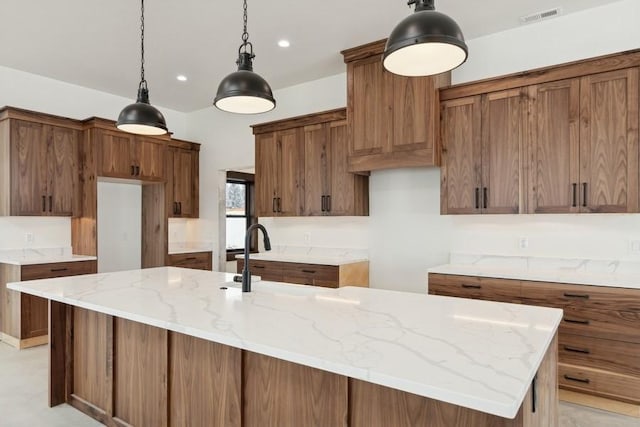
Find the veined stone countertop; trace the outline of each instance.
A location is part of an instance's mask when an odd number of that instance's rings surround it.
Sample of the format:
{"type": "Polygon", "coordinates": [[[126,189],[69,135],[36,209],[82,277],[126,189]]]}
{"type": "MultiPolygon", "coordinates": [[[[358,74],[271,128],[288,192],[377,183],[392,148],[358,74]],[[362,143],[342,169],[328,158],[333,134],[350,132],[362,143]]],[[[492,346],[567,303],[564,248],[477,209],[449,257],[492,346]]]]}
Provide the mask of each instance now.
{"type": "Polygon", "coordinates": [[[242,293],[239,285],[232,282],[233,274],[211,272],[170,267],[42,280],[8,284],[8,288],[64,303],[158,327],[408,392],[512,419],[517,413],[545,354],[556,333],[562,314],[561,310],[556,309],[353,287],[334,289],[283,284],[265,281],[254,283],[252,293],[242,293]]]}
{"type": "Polygon", "coordinates": [[[29,248],[28,249],[0,250],[0,263],[15,265],[30,265],[86,261],[97,260],[96,256],[75,255],[71,253],[71,248],[39,248],[35,249],[29,248]]]}
{"type": "Polygon", "coordinates": [[[528,257],[484,255],[451,254],[451,263],[427,269],[429,273],[486,277],[521,280],[575,284],[636,289],[640,289],[640,263],[627,261],[528,257]]]}

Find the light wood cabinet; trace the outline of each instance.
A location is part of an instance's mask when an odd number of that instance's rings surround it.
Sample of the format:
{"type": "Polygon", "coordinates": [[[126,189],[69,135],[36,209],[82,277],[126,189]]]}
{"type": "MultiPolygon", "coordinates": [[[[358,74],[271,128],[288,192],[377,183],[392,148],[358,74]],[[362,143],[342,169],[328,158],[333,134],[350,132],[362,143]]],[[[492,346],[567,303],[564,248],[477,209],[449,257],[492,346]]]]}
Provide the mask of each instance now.
{"type": "MultiPolygon", "coordinates": [[[[260,276],[262,280],[333,288],[345,286],[352,286],[369,287],[369,261],[344,264],[339,266],[273,261],[249,260],[249,270],[251,275],[260,276]]],[[[237,259],[237,273],[241,274],[244,267],[244,259],[237,259]]]]}
{"type": "Polygon", "coordinates": [[[519,213],[523,205],[521,200],[523,196],[520,190],[523,184],[521,160],[527,121],[525,96],[521,90],[515,89],[443,102],[441,126],[444,162],[441,177],[441,210],[443,214],[494,214],[519,213]]]}
{"type": "Polygon", "coordinates": [[[636,404],[640,404],[640,302],[640,291],[633,289],[513,280],[482,277],[437,274],[429,273],[428,294],[561,308],[564,312],[559,329],[559,380],[560,388],[636,404]]]}
{"type": "Polygon", "coordinates": [[[636,212],[638,208],[638,105],[640,101],[638,91],[638,68],[632,68],[530,87],[531,108],[534,125],[530,147],[532,161],[530,171],[530,213],[595,212],[636,212]]]}
{"type": "Polygon", "coordinates": [[[199,214],[199,149],[195,147],[182,148],[176,147],[170,147],[167,151],[166,171],[167,179],[167,184],[166,188],[169,217],[178,218],[198,218],[199,214]]]}
{"type": "Polygon", "coordinates": [[[99,164],[98,176],[159,182],[165,180],[165,158],[167,141],[154,139],[137,135],[128,134],[117,130],[97,129],[99,164]]]}
{"type": "Polygon", "coordinates": [[[368,176],[349,173],[346,146],[347,132],[344,108],[326,112],[277,121],[254,126],[256,137],[256,208],[258,216],[313,216],[330,215],[334,216],[357,215],[368,215],[368,176]]]}
{"type": "Polygon", "coordinates": [[[79,160],[80,126],[69,125],[68,119],[58,118],[11,108],[6,108],[0,112],[0,162],[2,179],[0,179],[0,214],[16,216],[78,216],[80,212],[79,171],[79,160]]]}
{"type": "Polygon", "coordinates": [[[344,60],[347,65],[348,92],[349,160],[349,170],[353,172],[362,172],[380,169],[407,167],[432,166],[440,164],[440,153],[437,126],[439,119],[439,107],[438,88],[448,85],[450,81],[450,73],[444,73],[437,76],[412,78],[395,75],[386,71],[382,65],[382,55],[386,40],[376,42],[343,51],[344,60]]]}
{"type": "Polygon", "coordinates": [[[47,343],[48,323],[48,303],[46,299],[7,289],[5,284],[13,282],[97,273],[97,261],[79,261],[74,262],[27,265],[17,265],[0,263],[0,338],[8,344],[18,348],[24,348],[47,343]]]}

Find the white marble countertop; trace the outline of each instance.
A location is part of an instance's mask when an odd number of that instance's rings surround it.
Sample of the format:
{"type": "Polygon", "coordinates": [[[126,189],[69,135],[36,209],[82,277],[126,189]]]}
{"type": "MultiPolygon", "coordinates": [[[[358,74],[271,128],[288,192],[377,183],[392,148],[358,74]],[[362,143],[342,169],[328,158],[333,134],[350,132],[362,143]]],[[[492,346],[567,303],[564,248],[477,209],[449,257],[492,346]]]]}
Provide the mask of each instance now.
{"type": "Polygon", "coordinates": [[[633,289],[640,289],[640,274],[626,273],[610,273],[599,271],[582,271],[571,268],[565,269],[550,269],[542,267],[507,267],[461,264],[447,264],[427,269],[429,273],[485,277],[544,282],[561,283],[622,288],[633,289]]]}
{"type": "Polygon", "coordinates": [[[253,285],[253,292],[243,294],[238,284],[232,282],[233,274],[167,267],[150,269],[13,283],[7,287],[19,291],[247,350],[512,419],[517,414],[533,378],[557,330],[563,311],[555,309],[353,287],[332,289],[261,281],[253,285]]]}
{"type": "Polygon", "coordinates": [[[30,265],[45,264],[60,263],[86,261],[97,260],[97,257],[93,256],[77,255],[63,255],[61,256],[53,256],[31,257],[22,257],[0,256],[0,263],[15,265],[30,265]]]}
{"type": "MultiPolygon", "coordinates": [[[[369,258],[362,256],[337,256],[296,254],[274,252],[268,251],[270,252],[265,252],[250,254],[250,260],[272,261],[298,263],[337,266],[361,262],[367,262],[369,258]]],[[[244,254],[236,255],[236,259],[244,259],[244,254]]]]}

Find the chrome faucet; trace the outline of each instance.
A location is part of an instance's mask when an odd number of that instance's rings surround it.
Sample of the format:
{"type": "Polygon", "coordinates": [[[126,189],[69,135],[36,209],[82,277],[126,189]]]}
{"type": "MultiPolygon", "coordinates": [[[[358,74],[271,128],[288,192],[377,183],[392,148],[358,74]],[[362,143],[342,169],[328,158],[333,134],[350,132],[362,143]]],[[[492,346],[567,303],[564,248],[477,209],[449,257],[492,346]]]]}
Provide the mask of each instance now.
{"type": "Polygon", "coordinates": [[[271,250],[270,240],[266,229],[263,225],[259,224],[252,224],[247,230],[245,235],[244,258],[244,266],[242,274],[242,292],[251,292],[251,276],[249,270],[249,254],[251,239],[251,234],[253,230],[258,229],[262,230],[264,237],[264,245],[266,252],[271,250]]]}

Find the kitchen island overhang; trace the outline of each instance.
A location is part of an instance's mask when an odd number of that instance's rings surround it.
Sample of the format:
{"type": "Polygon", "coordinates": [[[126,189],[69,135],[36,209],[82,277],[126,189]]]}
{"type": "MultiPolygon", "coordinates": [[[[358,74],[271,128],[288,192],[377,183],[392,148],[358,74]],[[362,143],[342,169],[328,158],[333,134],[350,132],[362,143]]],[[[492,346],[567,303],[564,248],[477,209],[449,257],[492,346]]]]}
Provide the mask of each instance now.
{"type": "MultiPolygon", "coordinates": [[[[77,373],[88,375],[102,388],[118,389],[119,377],[136,375],[144,385],[148,383],[135,367],[149,365],[143,358],[151,357],[160,369],[157,378],[166,377],[151,387],[166,390],[158,398],[171,408],[176,384],[176,364],[185,367],[185,347],[200,348],[206,355],[222,351],[225,366],[236,366],[234,374],[226,374],[228,388],[247,392],[246,384],[260,388],[276,377],[277,372],[300,369],[305,372],[319,370],[329,376],[319,381],[344,398],[326,405],[338,413],[358,413],[349,405],[360,405],[352,392],[375,393],[368,384],[380,386],[430,400],[510,420],[521,418],[524,404],[531,405],[524,397],[532,395],[531,385],[545,358],[555,357],[555,336],[561,317],[561,310],[358,288],[326,289],[265,282],[255,283],[253,293],[245,294],[231,285],[233,275],[165,267],[161,268],[10,284],[9,288],[51,299],[52,337],[52,368],[62,363],[68,366],[63,378],[52,370],[52,405],[72,400],[73,396],[84,401],[83,411],[102,413],[98,420],[121,419],[116,412],[131,411],[116,404],[119,398],[114,391],[89,392],[90,398],[84,399],[75,389],[93,390],[96,385],[83,384],[77,373]],[[152,355],[141,344],[145,339],[157,346],[152,355]],[[99,375],[89,369],[104,364],[99,375]],[[127,367],[123,363],[132,358],[134,366],[127,367]],[[207,349],[206,341],[218,345],[207,349]],[[158,361],[155,353],[167,355],[158,361]],[[263,382],[254,384],[256,377],[263,382]]],[[[554,372],[536,390],[538,397],[551,392],[550,404],[557,407],[555,364],[547,363],[554,372]]],[[[236,397],[241,403],[235,418],[249,419],[251,400],[244,396],[236,397]]],[[[117,394],[135,392],[136,384],[129,384],[117,394]]],[[[198,372],[191,372],[187,377],[193,382],[198,372]]],[[[176,411],[159,409],[172,417],[176,411]]],[[[288,393],[281,390],[278,394],[285,398],[288,393]]],[[[136,418],[134,410],[128,423],[136,418]]]]}

